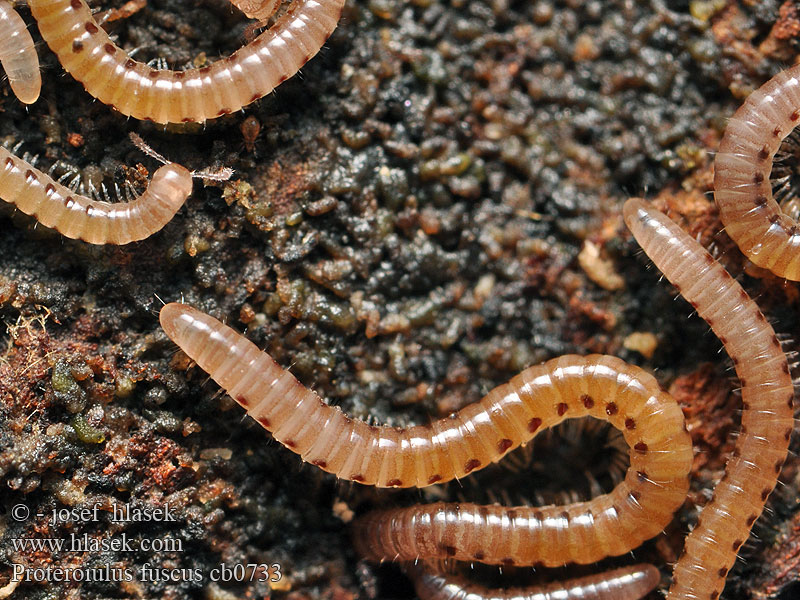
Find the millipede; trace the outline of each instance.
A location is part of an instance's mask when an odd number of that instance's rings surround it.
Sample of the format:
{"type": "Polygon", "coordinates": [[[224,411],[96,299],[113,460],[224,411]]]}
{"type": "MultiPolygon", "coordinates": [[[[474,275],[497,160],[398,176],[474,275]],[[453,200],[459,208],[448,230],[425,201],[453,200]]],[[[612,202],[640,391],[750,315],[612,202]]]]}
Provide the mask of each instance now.
{"type": "Polygon", "coordinates": [[[263,97],[293,75],[318,52],[338,24],[345,0],[298,0],[268,29],[251,42],[228,57],[220,59],[209,66],[181,71],[155,69],[130,57],[128,53],[112,42],[107,33],[97,24],[84,0],[30,0],[29,5],[42,36],[68,73],[81,83],[89,94],[123,114],[138,119],[161,123],[202,122],[234,112],[263,97]]]}
{"type": "Polygon", "coordinates": [[[793,386],[787,359],[773,329],[756,304],[733,278],[706,250],[666,216],[635,198],[627,201],[624,207],[625,222],[646,254],[713,330],[729,354],[741,383],[742,407],[741,426],[734,450],[708,504],[703,509],[696,525],[687,537],[682,555],[675,567],[668,599],[716,599],[721,594],[727,575],[775,485],[786,457],[793,428],[793,386]]]}
{"type": "Polygon", "coordinates": [[[31,104],[38,99],[41,89],[41,78],[38,58],[32,37],[25,23],[7,0],[1,0],[0,5],[0,60],[7,75],[13,92],[22,103],[31,104]]]}
{"type": "Polygon", "coordinates": [[[192,191],[192,174],[184,167],[175,163],[166,164],[156,170],[148,187],[138,198],[129,202],[111,203],[92,199],[73,192],[9,151],[0,147],[0,199],[16,206],[20,211],[33,217],[43,225],[54,229],[66,237],[80,240],[93,244],[111,244],[122,245],[144,239],[163,228],[179,210],[192,191]]]}
{"type": "Polygon", "coordinates": [[[800,121],[800,64],[779,73],[750,95],[729,121],[714,162],[714,178],[715,198],[725,230],[747,257],[755,264],[789,280],[800,281],[800,230],[796,221],[783,212],[773,196],[771,178],[773,160],[783,141],[800,121]]]}

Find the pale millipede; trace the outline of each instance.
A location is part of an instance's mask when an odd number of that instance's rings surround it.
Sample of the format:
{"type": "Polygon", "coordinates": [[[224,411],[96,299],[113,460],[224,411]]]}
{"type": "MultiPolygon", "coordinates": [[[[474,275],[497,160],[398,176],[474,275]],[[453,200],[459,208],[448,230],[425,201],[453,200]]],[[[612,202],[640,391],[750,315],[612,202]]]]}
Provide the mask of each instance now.
{"type": "Polygon", "coordinates": [[[319,51],[338,23],[345,0],[297,0],[275,24],[241,49],[209,66],[184,71],[158,70],[136,61],[110,40],[106,32],[97,24],[84,0],[29,0],[30,9],[37,22],[41,34],[66,71],[83,84],[89,94],[125,115],[159,123],[201,122],[234,112],[264,96],[295,73],[319,51]]]}
{"type": "Polygon", "coordinates": [[[501,590],[491,590],[470,582],[462,577],[437,574],[419,566],[406,569],[414,582],[417,595],[424,600],[637,600],[643,597],[658,585],[660,578],[660,573],[653,565],[640,564],[611,570],[601,574],[587,576],[539,586],[501,590]]]}
{"type": "Polygon", "coordinates": [[[43,225],[54,229],[66,237],[80,240],[93,244],[126,244],[146,238],[163,228],[181,207],[192,191],[192,174],[182,166],[171,162],[157,169],[146,191],[133,201],[122,203],[110,203],[90,199],[73,192],[4,148],[0,148],[0,198],[16,206],[18,210],[35,218],[43,225]]]}
{"type": "Polygon", "coordinates": [[[796,221],[784,213],[773,197],[770,177],[774,157],[782,142],[800,122],[800,64],[779,73],[750,95],[729,121],[715,159],[714,189],[716,201],[727,233],[753,263],[787,279],[800,281],[800,229],[796,221]]]}
{"type": "Polygon", "coordinates": [[[29,32],[25,23],[7,0],[1,0],[0,5],[0,61],[8,77],[12,90],[19,100],[26,104],[31,104],[38,99],[41,88],[41,78],[38,58],[32,37],[29,32]]]}
{"type": "Polygon", "coordinates": [[[793,428],[793,387],[786,356],[773,330],[758,307],[742,288],[706,250],[668,218],[639,199],[629,199],[624,206],[625,222],[646,254],[707,323],[722,342],[732,361],[740,381],[743,407],[740,429],[734,451],[709,503],[703,508],[696,526],[687,537],[683,553],[675,567],[668,599],[689,599],[714,600],[721,594],[727,575],[775,485],[786,457],[793,428]]]}

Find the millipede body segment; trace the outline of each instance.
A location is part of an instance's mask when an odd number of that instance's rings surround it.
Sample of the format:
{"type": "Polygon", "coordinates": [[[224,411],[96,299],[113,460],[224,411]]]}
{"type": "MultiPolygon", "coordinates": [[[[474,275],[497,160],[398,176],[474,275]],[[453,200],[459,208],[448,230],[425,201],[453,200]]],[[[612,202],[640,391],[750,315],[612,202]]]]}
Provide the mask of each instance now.
{"type": "Polygon", "coordinates": [[[159,123],[202,122],[236,111],[264,96],[295,73],[318,52],[337,25],[345,0],[299,0],[271,27],[246,46],[209,66],[185,71],[158,70],[136,61],[110,40],[105,31],[97,24],[84,0],[28,0],[42,36],[59,59],[65,70],[82,83],[91,95],[126,115],[159,123]]]}
{"type": "Polygon", "coordinates": [[[625,222],[644,251],[718,336],[732,360],[741,382],[743,407],[740,430],[733,454],[727,463],[724,476],[715,488],[713,498],[702,510],[699,521],[687,538],[683,555],[675,567],[669,599],[716,599],[722,592],[727,574],[775,485],[786,455],[793,426],[793,388],[786,356],[773,330],[753,300],[711,255],[667,217],[638,199],[629,199],[624,208],[625,222]]]}
{"type": "Polygon", "coordinates": [[[155,173],[146,191],[136,199],[130,202],[114,204],[90,199],[73,192],[0,146],[0,198],[16,206],[21,212],[33,216],[44,226],[53,228],[66,237],[94,244],[125,244],[146,238],[163,228],[181,207],[192,191],[192,177],[189,171],[180,165],[172,163],[160,167],[155,173]]]}
{"type": "Polygon", "coordinates": [[[33,40],[24,21],[9,3],[5,0],[0,0],[0,60],[7,75],[13,92],[21,102],[28,104],[35,102],[39,96],[41,88],[41,78],[38,59],[33,40]]]}
{"type": "Polygon", "coordinates": [[[774,157],[782,142],[800,122],[800,64],[778,74],[749,96],[729,122],[715,159],[714,187],[721,218],[729,235],[751,261],[779,276],[796,281],[800,279],[800,230],[797,223],[783,212],[773,196],[770,178],[774,157]]]}

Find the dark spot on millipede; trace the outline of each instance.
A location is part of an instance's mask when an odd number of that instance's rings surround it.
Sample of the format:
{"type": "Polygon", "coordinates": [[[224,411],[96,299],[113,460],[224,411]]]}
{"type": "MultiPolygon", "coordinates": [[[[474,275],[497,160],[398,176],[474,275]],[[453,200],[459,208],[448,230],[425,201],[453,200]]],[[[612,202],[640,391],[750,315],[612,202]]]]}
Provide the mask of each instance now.
{"type": "Polygon", "coordinates": [[[484,505],[479,505],[478,508],[478,513],[481,518],[485,520],[489,515],[489,511],[488,506],[484,505]]]}
{"type": "Polygon", "coordinates": [[[262,416],[257,418],[257,421],[264,427],[268,429],[270,428],[271,424],[270,420],[266,417],[262,416]]]}
{"type": "Polygon", "coordinates": [[[748,517],[746,521],[746,525],[749,527],[753,525],[757,518],[757,515],[753,514],[748,517]]]}
{"type": "Polygon", "coordinates": [[[741,453],[738,447],[735,447],[733,453],[732,451],[732,456],[733,458],[737,458],[740,457],[741,453]]]}
{"type": "Polygon", "coordinates": [[[360,474],[353,474],[355,475],[351,475],[349,479],[356,482],[364,482],[365,480],[364,476],[360,474]]]}
{"type": "Polygon", "coordinates": [[[641,493],[635,490],[632,490],[629,495],[633,500],[637,502],[639,501],[641,497],[641,493]]]}
{"type": "Polygon", "coordinates": [[[278,85],[283,83],[284,82],[288,79],[288,75],[285,75],[285,74],[281,76],[278,81],[278,85]]]}
{"type": "Polygon", "coordinates": [[[312,464],[319,467],[320,468],[325,469],[327,465],[326,461],[321,459],[316,459],[310,462],[312,464]]]}
{"type": "Polygon", "coordinates": [[[762,195],[758,195],[754,200],[754,204],[759,207],[762,206],[766,205],[767,201],[766,197],[762,195]]]}
{"type": "Polygon", "coordinates": [[[569,512],[565,511],[562,511],[559,516],[564,520],[568,522],[570,521],[570,516],[569,512]]]}
{"type": "Polygon", "coordinates": [[[739,359],[734,357],[735,358],[731,358],[732,362],[734,365],[735,366],[739,364],[739,359]]]}
{"type": "Polygon", "coordinates": [[[285,446],[289,448],[293,448],[296,447],[296,442],[293,440],[289,439],[282,442],[285,446]]]}
{"type": "Polygon", "coordinates": [[[724,567],[721,567],[718,571],[717,573],[719,577],[724,577],[727,575],[728,569],[724,567]]]}
{"type": "Polygon", "coordinates": [[[753,179],[754,183],[762,183],[764,180],[764,174],[761,172],[756,172],[754,175],[753,179]]]}
{"type": "Polygon", "coordinates": [[[206,74],[211,70],[211,66],[209,64],[198,69],[199,74],[206,74]]]}
{"type": "Polygon", "coordinates": [[[746,387],[746,382],[745,378],[741,377],[740,378],[741,387],[746,387]]]}
{"type": "Polygon", "coordinates": [[[448,556],[451,557],[455,556],[457,551],[455,547],[450,545],[442,544],[440,547],[443,553],[448,556]]]}
{"type": "Polygon", "coordinates": [[[797,226],[793,225],[788,229],[787,233],[789,236],[793,236],[796,235],[797,231],[797,226]]]}
{"type": "Polygon", "coordinates": [[[776,127],[777,128],[773,129],[772,133],[774,137],[780,137],[781,133],[781,132],[780,128],[776,127]]]}
{"type": "Polygon", "coordinates": [[[797,110],[795,110],[791,113],[790,118],[793,121],[800,119],[800,112],[797,110]]]}
{"type": "Polygon", "coordinates": [[[105,43],[104,48],[105,52],[110,55],[114,55],[116,52],[116,47],[111,43],[105,43]]]}
{"type": "MultiPolygon", "coordinates": [[[[159,70],[151,69],[150,69],[147,74],[150,78],[154,79],[158,77],[159,77],[159,70]]],[[[126,66],[127,68],[127,64],[126,62],[126,66]]]]}
{"type": "Polygon", "coordinates": [[[518,514],[516,510],[511,509],[506,511],[506,514],[508,518],[512,520],[517,518],[518,514]]]}
{"type": "Polygon", "coordinates": [[[715,590],[710,594],[710,600],[716,600],[719,595],[719,591],[715,590]]]}
{"type": "Polygon", "coordinates": [[[742,405],[744,410],[748,410],[750,409],[750,405],[749,402],[747,402],[743,401],[742,405]]]}
{"type": "Polygon", "coordinates": [[[80,0],[70,0],[70,5],[72,9],[77,10],[81,8],[82,4],[80,0]]]}
{"type": "Polygon", "coordinates": [[[29,169],[27,170],[26,171],[25,176],[26,180],[31,181],[38,181],[38,177],[34,171],[29,169]]]}
{"type": "Polygon", "coordinates": [[[190,123],[194,121],[194,119],[190,117],[185,117],[181,119],[181,122],[186,123],[190,123]]]}
{"type": "Polygon", "coordinates": [[[427,483],[430,485],[439,482],[442,478],[443,477],[439,474],[435,474],[429,478],[427,483]]]}
{"type": "Polygon", "coordinates": [[[648,480],[648,476],[646,472],[644,471],[637,471],[637,477],[639,482],[643,482],[648,480]]]}
{"type": "Polygon", "coordinates": [[[483,561],[485,557],[485,553],[481,551],[478,551],[473,554],[473,558],[478,561],[483,561]]]}
{"type": "Polygon", "coordinates": [[[737,552],[744,542],[740,539],[736,539],[732,544],[732,551],[737,552]]]}
{"type": "Polygon", "coordinates": [[[97,33],[99,29],[94,23],[90,22],[86,22],[85,25],[85,29],[89,34],[93,35],[97,33]]]}
{"type": "Polygon", "coordinates": [[[530,433],[534,433],[541,425],[542,423],[542,419],[537,417],[533,417],[528,423],[528,430],[530,433]]]}
{"type": "Polygon", "coordinates": [[[769,150],[768,146],[764,145],[761,150],[759,150],[758,154],[758,158],[761,160],[766,160],[769,156],[769,150]]]}
{"type": "Polygon", "coordinates": [[[625,425],[626,429],[631,430],[635,429],[636,428],[636,424],[634,419],[629,417],[625,419],[625,425]]]}
{"type": "Polygon", "coordinates": [[[72,51],[75,53],[79,53],[84,49],[84,45],[83,44],[80,40],[76,39],[74,39],[72,45],[72,51]]]}
{"type": "Polygon", "coordinates": [[[534,519],[540,522],[544,522],[544,514],[542,511],[538,510],[533,513],[534,519]]]}
{"type": "Polygon", "coordinates": [[[616,414],[617,414],[618,410],[616,403],[612,402],[606,404],[605,408],[605,412],[606,412],[608,416],[612,416],[616,414]]]}
{"type": "Polygon", "coordinates": [[[497,444],[497,448],[499,453],[503,453],[510,448],[513,444],[512,440],[506,438],[502,438],[497,444]]]}
{"type": "Polygon", "coordinates": [[[789,408],[793,408],[793,395],[789,397],[787,401],[787,405],[789,408]]]}
{"type": "Polygon", "coordinates": [[[47,196],[50,196],[54,193],[56,189],[54,185],[52,183],[48,183],[46,187],[45,188],[45,192],[47,196]]]}
{"type": "Polygon", "coordinates": [[[557,415],[562,416],[567,412],[568,408],[568,404],[563,402],[558,404],[557,409],[557,415]]]}
{"type": "Polygon", "coordinates": [[[510,557],[506,557],[501,560],[502,565],[510,566],[515,564],[515,560],[510,557]]]}
{"type": "Polygon", "coordinates": [[[789,429],[787,429],[784,435],[784,439],[788,441],[791,438],[792,430],[790,427],[789,429]]]}
{"type": "Polygon", "coordinates": [[[134,68],[136,66],[136,62],[132,59],[127,59],[124,65],[124,68],[129,70],[134,68]]]}
{"type": "Polygon", "coordinates": [[[771,488],[765,488],[762,490],[761,497],[762,501],[764,501],[767,499],[771,492],[771,488]]]}
{"type": "Polygon", "coordinates": [[[259,94],[257,93],[253,95],[250,100],[249,103],[252,103],[258,100],[262,97],[263,97],[263,94],[259,94]]]}
{"type": "Polygon", "coordinates": [[[746,426],[742,425],[740,428],[740,435],[744,435],[747,433],[747,429],[746,426]]]}
{"type": "Polygon", "coordinates": [[[780,220],[780,219],[779,215],[775,214],[769,217],[769,219],[768,219],[771,224],[778,224],[780,220]]]}
{"type": "Polygon", "coordinates": [[[464,468],[464,472],[468,474],[477,468],[481,466],[481,462],[475,458],[469,460],[466,464],[464,468]]]}
{"type": "Polygon", "coordinates": [[[183,80],[186,76],[186,71],[174,71],[173,74],[173,78],[179,80],[183,80]]]}
{"type": "Polygon", "coordinates": [[[644,454],[648,451],[648,447],[646,443],[640,441],[636,445],[635,443],[634,449],[638,452],[644,454]]]}
{"type": "Polygon", "coordinates": [[[586,409],[590,409],[594,407],[594,401],[592,397],[589,395],[585,394],[581,396],[581,400],[586,409]]]}
{"type": "Polygon", "coordinates": [[[386,487],[401,487],[403,482],[399,479],[395,478],[388,481],[386,485],[388,486],[386,487]]]}

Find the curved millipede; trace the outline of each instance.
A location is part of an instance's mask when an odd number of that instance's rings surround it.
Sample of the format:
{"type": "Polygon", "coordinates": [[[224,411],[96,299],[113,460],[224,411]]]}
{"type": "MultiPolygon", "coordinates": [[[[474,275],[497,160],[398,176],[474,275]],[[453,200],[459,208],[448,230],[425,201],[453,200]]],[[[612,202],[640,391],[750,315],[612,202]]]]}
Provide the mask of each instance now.
{"type": "Polygon", "coordinates": [[[25,23],[7,0],[0,0],[0,61],[8,77],[12,90],[19,100],[26,104],[31,104],[38,99],[41,88],[41,80],[38,57],[35,49],[33,40],[25,23]]]}
{"type": "Polygon", "coordinates": [[[625,222],[644,251],[718,336],[732,360],[741,383],[743,407],[740,430],[733,454],[727,463],[724,475],[715,488],[713,498],[703,509],[697,524],[687,538],[682,556],[675,566],[672,585],[667,598],[714,600],[722,593],[727,574],[774,487],[786,457],[793,426],[793,388],[786,357],[773,330],[755,303],[740,286],[708,252],[667,217],[637,199],[629,199],[624,206],[625,222]]]}
{"type": "Polygon", "coordinates": [[[652,565],[640,564],[611,570],[603,573],[535,587],[511,588],[501,591],[488,589],[470,582],[462,577],[440,575],[419,567],[408,568],[418,596],[426,600],[637,600],[643,597],[658,585],[660,578],[659,571],[652,565]]]}
{"type": "Polygon", "coordinates": [[[796,221],[784,214],[773,196],[770,178],[774,157],[782,142],[800,122],[800,64],[778,74],[750,95],[729,121],[715,159],[714,187],[716,201],[727,232],[743,252],[753,263],[787,279],[800,281],[800,230],[796,221]]]}
{"type": "Polygon", "coordinates": [[[282,444],[313,464],[344,479],[385,487],[421,487],[463,476],[496,461],[543,430],[569,418],[588,416],[606,420],[622,431],[631,449],[627,477],[610,493],[584,503],[542,508],[439,504],[395,511],[375,511],[358,520],[354,527],[355,549],[369,559],[455,558],[503,565],[589,563],[609,555],[621,555],[662,531],[687,493],[692,450],[680,408],[647,373],[611,356],[564,356],[530,368],[490,392],[480,401],[430,425],[401,428],[371,426],[347,417],[339,408],[328,405],[244,337],[208,315],[185,305],[172,303],[161,308],[160,323],[170,337],[282,444]]]}
{"type": "Polygon", "coordinates": [[[163,228],[181,207],[192,191],[192,175],[184,166],[173,163],[162,166],[155,173],[146,191],[132,202],[114,204],[90,199],[73,192],[7,150],[0,147],[0,198],[16,206],[21,212],[33,216],[43,225],[54,229],[66,237],[94,244],[126,244],[146,238],[163,228]]]}
{"type": "Polygon", "coordinates": [[[201,122],[234,112],[264,96],[295,73],[318,52],[337,25],[345,0],[297,0],[275,24],[246,46],[206,67],[184,71],[158,70],[136,61],[111,41],[105,31],[97,24],[84,0],[29,0],[29,5],[43,38],[58,57],[65,70],[82,83],[89,94],[125,115],[161,123],[201,122]]]}

